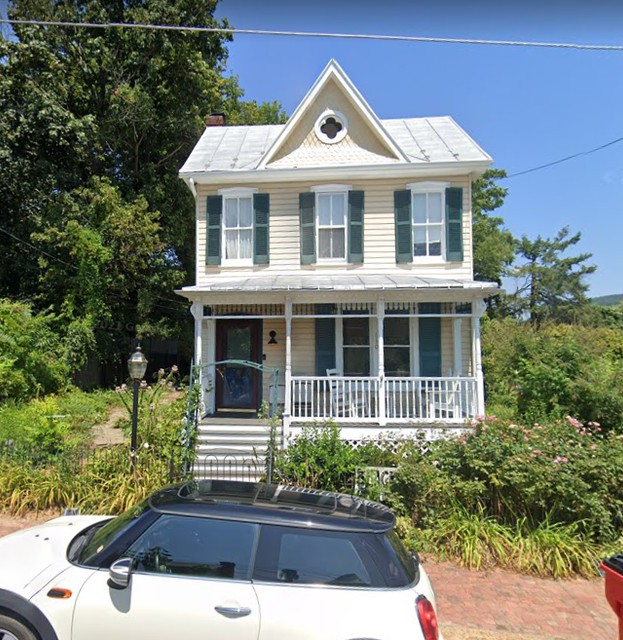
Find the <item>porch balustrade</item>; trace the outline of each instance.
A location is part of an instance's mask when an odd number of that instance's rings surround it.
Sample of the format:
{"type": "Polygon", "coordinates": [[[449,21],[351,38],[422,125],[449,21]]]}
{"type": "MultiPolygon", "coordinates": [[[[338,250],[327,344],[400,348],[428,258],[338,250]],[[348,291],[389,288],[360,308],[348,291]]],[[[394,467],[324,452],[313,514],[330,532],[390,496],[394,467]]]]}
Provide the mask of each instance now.
{"type": "Polygon", "coordinates": [[[385,424],[443,422],[458,424],[477,417],[477,387],[475,378],[453,377],[387,377],[382,380],[378,377],[292,376],[291,381],[291,420],[302,422],[331,419],[341,423],[366,423],[385,424]]]}

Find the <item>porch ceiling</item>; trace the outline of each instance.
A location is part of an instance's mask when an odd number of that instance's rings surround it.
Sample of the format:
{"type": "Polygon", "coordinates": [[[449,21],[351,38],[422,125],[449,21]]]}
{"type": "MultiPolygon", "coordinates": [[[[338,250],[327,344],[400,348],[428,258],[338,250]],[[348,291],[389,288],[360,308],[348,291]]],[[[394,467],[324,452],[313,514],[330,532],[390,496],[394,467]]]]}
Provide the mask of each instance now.
{"type": "Polygon", "coordinates": [[[316,273],[307,274],[270,274],[242,276],[231,278],[219,277],[197,286],[186,287],[178,292],[182,295],[206,292],[248,292],[302,292],[325,291],[373,291],[458,290],[469,291],[483,296],[494,295],[499,289],[495,283],[439,278],[428,278],[397,274],[356,274],[324,275],[316,273]]]}

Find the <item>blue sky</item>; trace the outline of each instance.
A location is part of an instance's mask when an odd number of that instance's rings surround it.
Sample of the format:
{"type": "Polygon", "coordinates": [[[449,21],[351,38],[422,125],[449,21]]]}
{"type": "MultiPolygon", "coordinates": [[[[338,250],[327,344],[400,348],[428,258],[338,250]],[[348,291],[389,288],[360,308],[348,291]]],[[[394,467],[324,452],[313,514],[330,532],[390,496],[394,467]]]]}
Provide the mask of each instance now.
{"type": "MultiPolygon", "coordinates": [[[[336,58],[380,118],[450,115],[494,158],[495,165],[511,174],[593,148],[623,136],[623,53],[505,47],[238,35],[229,46],[228,70],[238,76],[247,100],[280,101],[288,114],[292,112],[330,58],[336,58]]],[[[623,3],[604,0],[576,2],[551,0],[512,2],[391,0],[377,1],[222,0],[216,13],[238,28],[479,38],[623,45],[623,3]]],[[[510,192],[500,214],[514,235],[553,237],[565,224],[583,236],[573,253],[590,252],[599,270],[588,279],[592,296],[623,292],[620,244],[623,240],[623,141],[598,152],[538,171],[504,181],[510,192]]]]}
{"type": "MultiPolygon", "coordinates": [[[[623,53],[507,47],[238,35],[229,46],[228,72],[237,75],[248,99],[280,102],[288,114],[292,112],[331,57],[338,60],[380,118],[450,115],[495,159],[495,165],[511,174],[593,148],[623,136],[623,53]]],[[[227,18],[232,26],[241,28],[452,37],[608,44],[623,44],[623,3],[618,0],[383,0],[221,0],[216,15],[227,18]]],[[[592,154],[505,181],[510,193],[499,212],[514,235],[553,237],[563,225],[583,234],[573,253],[590,252],[599,270],[589,278],[591,296],[623,292],[620,246],[623,240],[623,142],[592,154]]],[[[7,0],[0,0],[2,14],[7,0]]]]}

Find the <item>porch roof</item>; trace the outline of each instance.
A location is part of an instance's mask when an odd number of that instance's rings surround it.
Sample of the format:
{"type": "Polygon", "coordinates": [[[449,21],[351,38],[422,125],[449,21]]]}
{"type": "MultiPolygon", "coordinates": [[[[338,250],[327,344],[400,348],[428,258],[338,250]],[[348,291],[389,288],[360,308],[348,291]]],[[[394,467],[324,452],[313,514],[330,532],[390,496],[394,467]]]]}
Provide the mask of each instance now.
{"type": "Polygon", "coordinates": [[[185,287],[177,292],[183,295],[206,292],[281,292],[344,291],[384,291],[447,290],[451,289],[477,292],[484,296],[495,295],[499,290],[497,284],[491,282],[467,281],[445,278],[420,277],[404,274],[355,274],[323,275],[316,273],[304,273],[302,274],[270,274],[239,276],[234,278],[220,277],[205,281],[201,285],[185,287]]]}

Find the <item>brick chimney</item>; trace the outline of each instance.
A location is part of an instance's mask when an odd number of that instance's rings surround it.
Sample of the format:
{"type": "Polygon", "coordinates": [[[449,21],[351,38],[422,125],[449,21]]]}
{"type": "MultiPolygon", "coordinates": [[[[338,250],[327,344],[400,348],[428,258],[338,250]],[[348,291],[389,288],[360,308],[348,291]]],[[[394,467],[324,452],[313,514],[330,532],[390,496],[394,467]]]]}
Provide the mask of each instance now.
{"type": "Polygon", "coordinates": [[[226,122],[225,113],[211,113],[206,119],[206,126],[225,126],[226,122]]]}

